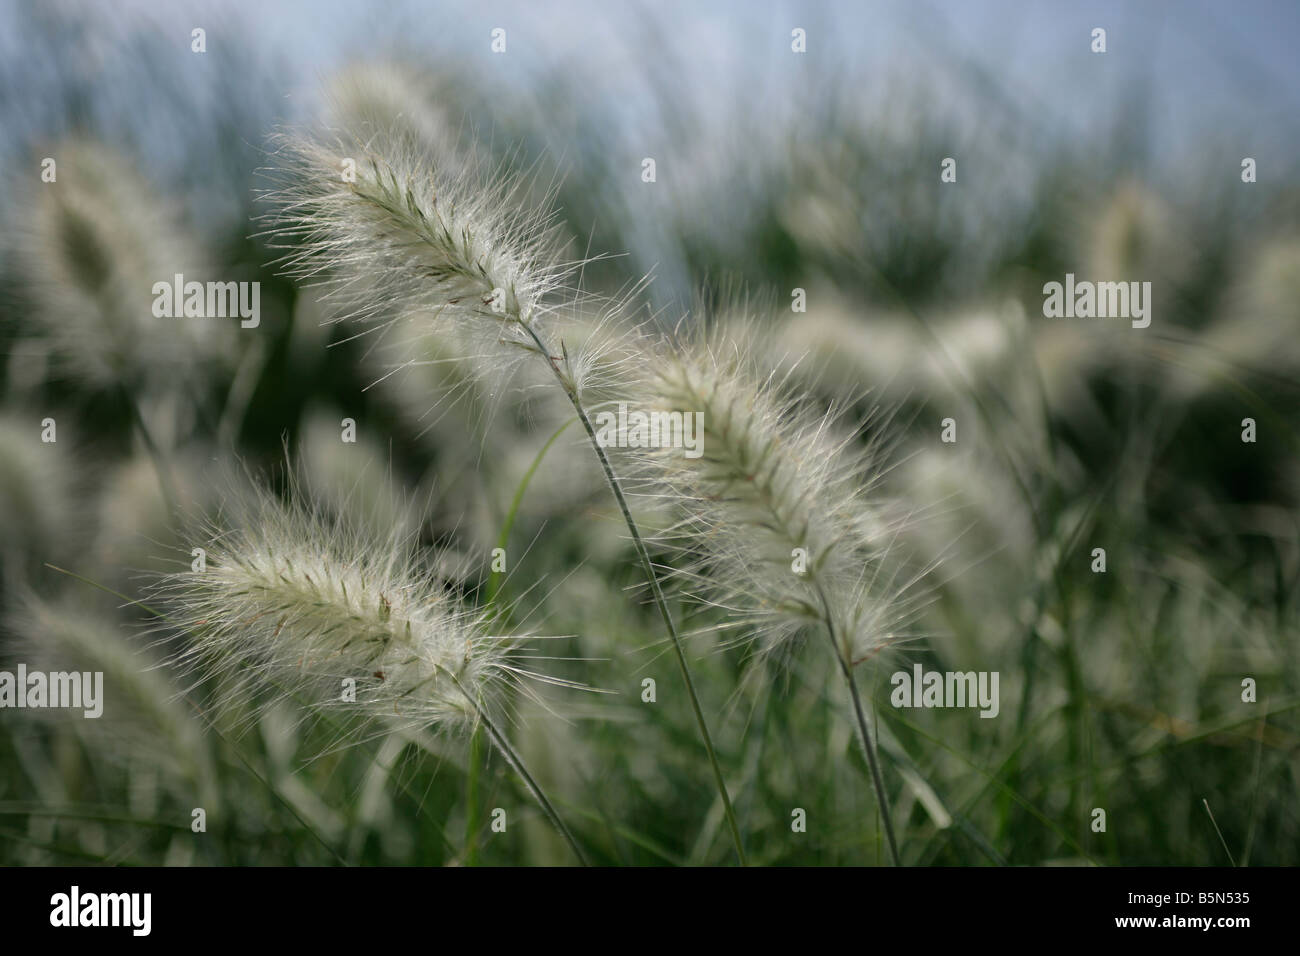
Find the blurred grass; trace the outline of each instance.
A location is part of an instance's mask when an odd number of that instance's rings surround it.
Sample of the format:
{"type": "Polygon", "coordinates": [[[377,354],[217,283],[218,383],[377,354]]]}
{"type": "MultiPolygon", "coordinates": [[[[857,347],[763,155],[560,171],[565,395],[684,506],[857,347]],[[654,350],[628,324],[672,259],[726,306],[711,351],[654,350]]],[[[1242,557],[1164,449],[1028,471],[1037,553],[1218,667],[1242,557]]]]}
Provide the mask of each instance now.
{"type": "MultiPolygon", "coordinates": [[[[549,168],[567,143],[559,204],[578,251],[633,253],[591,266],[587,280],[612,294],[664,260],[667,279],[648,294],[667,320],[696,289],[721,311],[746,289],[774,364],[807,353],[790,380],[820,400],[876,414],[863,439],[886,438],[893,465],[886,481],[914,510],[904,546],[928,573],[917,641],[865,673],[906,861],[920,865],[1226,863],[1206,802],[1238,864],[1294,864],[1300,841],[1300,626],[1300,464],[1294,420],[1300,394],[1300,296],[1296,296],[1300,206],[1288,175],[1242,188],[1233,166],[1165,184],[1138,147],[1141,118],[1122,113],[1102,146],[1047,142],[1037,121],[989,91],[979,129],[957,128],[927,108],[939,94],[917,82],[883,115],[862,116],[843,94],[826,95],[796,129],[765,133],[753,114],[714,136],[707,119],[671,109],[678,93],[668,73],[653,73],[678,156],[713,156],[699,176],[657,205],[627,199],[620,149],[561,72],[516,101],[454,64],[431,76],[443,103],[487,130],[502,162],[549,168]],[[1156,280],[1156,321],[1142,332],[1100,322],[1066,325],[1040,317],[1042,282],[1107,269],[1156,280]],[[894,710],[887,676],[917,660],[928,669],[999,671],[1003,713],[992,721],[963,710],[894,710]],[[959,185],[939,187],[937,157],[959,155],[959,185]],[[810,319],[787,312],[793,287],[808,289],[810,319]],[[958,445],[937,442],[943,417],[959,420],[958,445]],[[1107,574],[1090,571],[1092,547],[1107,549],[1107,574]],[[1245,416],[1258,420],[1258,443],[1239,441],[1245,416]],[[1258,703],[1241,702],[1242,678],[1258,681],[1258,703]],[[1106,810],[1106,832],[1091,831],[1092,808],[1106,810]],[[996,330],[989,342],[960,337],[969,328],[996,330]],[[743,156],[709,153],[730,136],[743,156]],[[847,343],[837,322],[864,331],[847,343]]],[[[503,584],[488,572],[492,544],[510,540],[509,620],[564,639],[545,642],[563,676],[619,692],[611,699],[547,690],[541,702],[520,700],[511,733],[596,862],[622,865],[723,864],[730,858],[720,810],[628,545],[576,442],[550,407],[513,396],[484,395],[506,438],[485,437],[483,408],[453,407],[433,426],[398,388],[376,387],[363,345],[317,323],[314,300],[275,275],[248,190],[271,119],[254,92],[267,78],[255,71],[218,109],[232,135],[179,141],[224,205],[215,225],[192,215],[186,225],[220,274],[263,283],[259,335],[238,335],[239,361],[199,391],[166,380],[137,395],[169,461],[239,461],[263,471],[309,440],[315,410],[354,417],[367,443],[312,446],[340,460],[314,474],[328,500],[352,508],[381,475],[421,507],[420,540],[464,555],[472,573],[447,577],[474,600],[493,601],[503,584]],[[641,703],[644,677],[657,679],[658,702],[641,703]]],[[[190,693],[218,791],[202,836],[189,832],[196,788],[149,754],[167,743],[105,711],[109,734],[59,715],[0,711],[0,863],[560,865],[569,859],[499,759],[463,741],[377,737],[337,750],[337,729],[316,718],[210,713],[200,687],[190,693]],[[508,807],[507,834],[490,831],[492,808],[508,807]]],[[[76,377],[41,373],[50,351],[32,318],[40,291],[10,247],[0,289],[4,408],[4,569],[2,662],[25,660],[34,637],[18,612],[27,593],[91,610],[127,647],[144,648],[146,617],[42,566],[57,558],[79,574],[129,591],[134,572],[181,560],[157,483],[123,481],[113,497],[89,476],[149,467],[127,402],[101,398],[76,377]],[[52,414],[76,464],[42,457],[38,423],[52,414]],[[47,520],[26,505],[46,488],[63,496],[47,520]]],[[[885,862],[876,809],[829,664],[813,653],[756,661],[717,637],[718,611],[683,606],[704,699],[754,862],[826,866],[885,862]],[[807,833],[790,832],[793,809],[807,811],[807,833]]],[[[86,87],[49,104],[58,121],[40,132],[100,137],[146,172],[153,164],[86,87]]],[[[10,184],[4,214],[18,226],[36,187],[10,184]]],[[[184,499],[204,500],[203,466],[177,475],[184,499]]],[[[51,24],[30,27],[48,49],[68,49],[51,24]]],[[[39,156],[47,141],[35,135],[7,147],[39,156]]],[[[187,188],[151,179],[160,196],[187,188]]]]}

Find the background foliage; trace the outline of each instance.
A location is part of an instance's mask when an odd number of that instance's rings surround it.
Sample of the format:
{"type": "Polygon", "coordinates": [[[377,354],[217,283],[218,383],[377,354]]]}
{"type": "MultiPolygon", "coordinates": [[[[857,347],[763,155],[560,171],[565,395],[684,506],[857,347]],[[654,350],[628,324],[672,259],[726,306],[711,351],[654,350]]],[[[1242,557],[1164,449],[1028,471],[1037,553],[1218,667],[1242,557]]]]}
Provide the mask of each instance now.
{"type": "MultiPolygon", "coordinates": [[[[157,660],[138,599],[143,575],[188,561],[138,424],[146,423],[187,504],[219,505],[218,466],[238,463],[277,482],[287,453],[328,507],[391,523],[413,501],[423,542],[448,548],[468,571],[457,585],[482,602],[488,562],[524,476],[563,417],[530,393],[477,392],[449,407],[435,401],[457,364],[385,379],[363,344],[321,321],[317,297],[279,277],[256,216],[269,133],[313,114],[319,85],[352,63],[396,63],[412,110],[433,110],[511,167],[557,174],[560,214],[575,253],[612,253],[585,272],[590,288],[616,295],[653,271],[641,313],[669,324],[688,312],[755,319],[754,344],[811,396],[857,409],[890,450],[886,482],[914,511],[900,547],[927,568],[919,638],[866,670],[906,863],[978,864],[1294,864],[1300,840],[1300,662],[1298,654],[1300,257],[1293,77],[1266,55],[1245,71],[1203,10],[1187,30],[1220,38],[1200,62],[1238,78],[1207,122],[1178,125],[1162,109],[1179,87],[1142,69],[1173,28],[1168,9],[1113,27],[1106,56],[1087,54],[1088,14],[1072,12],[1052,28],[1071,37],[1059,71],[1074,83],[1017,84],[1043,60],[975,56],[953,9],[884,20],[883,39],[822,41],[846,13],[831,5],[808,12],[809,54],[789,53],[789,11],[713,14],[701,38],[687,9],[637,13],[545,33],[516,9],[506,57],[491,59],[486,14],[453,11],[435,54],[421,49],[431,15],[404,5],[357,35],[298,9],[254,30],[255,11],[237,6],[160,11],[14,2],[5,5],[3,234],[0,564],[3,662],[107,672],[109,704],[102,719],[0,711],[0,859],[5,863],[565,864],[566,853],[486,746],[430,737],[368,739],[339,751],[329,728],[287,705],[251,720],[217,712],[157,660]],[[173,275],[261,282],[261,327],[186,328],[151,318],[147,289],[173,275]],[[1070,273],[1153,281],[1153,324],[1042,318],[1042,284],[1070,273]],[[917,661],[928,669],[999,671],[1002,713],[891,708],[888,675],[917,661]],[[859,58],[893,42],[912,52],[873,75],[859,58]],[[209,52],[189,52],[190,20],[207,23],[209,52]],[[584,28],[605,57],[567,57],[584,28]],[[958,183],[939,184],[939,159],[958,158],[958,183]],[[59,160],[58,186],[38,181],[43,156],[59,160]],[[499,805],[517,822],[502,836],[487,827],[499,805]],[[337,440],[342,416],[358,421],[358,444],[337,440]],[[658,158],[658,183],[639,182],[644,155],[658,158]],[[1240,159],[1258,159],[1259,183],[1241,183],[1240,159]],[[207,809],[208,833],[189,832],[194,806],[207,809]],[[808,290],[807,314],[787,308],[794,287],[808,290]],[[945,417],[960,427],[955,446],[937,440],[945,417]],[[58,420],[58,443],[39,441],[44,417],[58,420]],[[1107,549],[1107,573],[1090,571],[1092,548],[1107,549]],[[1243,677],[1258,682],[1258,702],[1241,701],[1243,677]],[[1258,442],[1241,442],[1244,417],[1258,422],[1258,442]],[[1107,810],[1106,832],[1089,829],[1094,807],[1107,810]]],[[[652,608],[641,601],[634,556],[575,429],[567,430],[537,470],[510,529],[511,572],[503,586],[516,624],[566,638],[558,671],[619,694],[601,699],[548,691],[551,710],[521,700],[511,733],[595,860],[610,864],[727,863],[722,816],[652,608]],[[658,704],[640,702],[642,678],[658,679],[658,704]]],[[[884,861],[874,801],[829,662],[804,652],[758,664],[715,638],[716,613],[684,607],[704,698],[754,862],[854,865],[884,861]],[[808,833],[789,832],[795,807],[807,810],[808,833]]],[[[1282,16],[1264,4],[1236,25],[1253,38],[1282,16]]]]}

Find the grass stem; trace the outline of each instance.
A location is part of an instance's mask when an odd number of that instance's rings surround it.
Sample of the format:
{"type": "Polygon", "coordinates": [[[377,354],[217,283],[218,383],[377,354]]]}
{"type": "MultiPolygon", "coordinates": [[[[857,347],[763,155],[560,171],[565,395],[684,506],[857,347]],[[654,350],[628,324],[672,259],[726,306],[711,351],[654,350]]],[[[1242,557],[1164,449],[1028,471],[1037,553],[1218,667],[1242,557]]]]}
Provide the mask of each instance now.
{"type": "Polygon", "coordinates": [[[585,854],[569,829],[526,767],[521,758],[488,715],[486,710],[449,670],[449,675],[473,707],[488,735],[511,767],[519,776],[549,821],[566,842],[583,866],[590,866],[585,854]]]}
{"type": "Polygon", "coordinates": [[[606,482],[614,496],[631,536],[654,600],[669,636],[674,655],[679,667],[699,732],[707,754],[740,865],[747,866],[747,859],[740,831],[710,733],[688,664],[680,636],[664,595],[650,555],[629,507],[620,482],[603,448],[597,438],[594,427],[579,394],[560,371],[556,358],[529,323],[521,323],[543,355],[549,359],[553,371],[586,431],[591,445],[600,463],[606,482]]]}

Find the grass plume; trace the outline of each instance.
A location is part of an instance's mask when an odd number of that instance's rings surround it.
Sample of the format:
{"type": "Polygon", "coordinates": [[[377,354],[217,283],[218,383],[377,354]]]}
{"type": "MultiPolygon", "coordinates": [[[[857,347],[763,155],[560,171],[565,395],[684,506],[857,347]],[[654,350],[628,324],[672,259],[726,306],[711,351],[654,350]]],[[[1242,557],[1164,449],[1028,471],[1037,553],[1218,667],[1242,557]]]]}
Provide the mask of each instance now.
{"type": "Polygon", "coordinates": [[[676,448],[651,449],[643,456],[654,493],[680,504],[685,516],[670,533],[686,552],[704,556],[697,568],[684,570],[687,589],[705,593],[709,601],[745,617],[770,653],[812,627],[825,633],[846,681],[895,864],[900,860],[877,758],[853,676],[853,669],[896,641],[914,609],[899,575],[904,565],[892,555],[899,525],[871,496],[878,467],[872,449],[861,446],[853,433],[837,436],[835,415],[815,416],[783,394],[780,379],[761,379],[748,362],[746,349],[724,341],[659,351],[648,363],[643,402],[650,410],[702,417],[701,454],[692,458],[676,448]]]}
{"type": "Polygon", "coordinates": [[[319,138],[291,137],[280,148],[291,182],[270,197],[280,205],[274,233],[289,249],[284,261],[288,271],[301,279],[318,279],[330,285],[337,317],[361,322],[365,332],[389,332],[404,315],[415,318],[417,337],[402,347],[409,364],[421,362],[419,325],[454,322],[491,354],[528,354],[545,363],[581,422],[630,533],[652,595],[670,639],[714,777],[739,861],[745,863],[743,841],[673,615],[622,487],[597,437],[583,395],[585,376],[600,364],[593,353],[570,354],[564,339],[547,328],[547,320],[566,311],[560,294],[579,265],[561,260],[553,210],[530,200],[527,178],[501,175],[459,158],[443,162],[444,157],[396,122],[388,129],[372,129],[364,142],[345,134],[326,146],[319,138]],[[355,178],[342,174],[354,167],[355,178]],[[363,153],[349,158],[348,149],[363,153]]]}
{"type": "Polygon", "coordinates": [[[290,698],[308,706],[385,724],[399,732],[430,728],[465,734],[481,723],[582,862],[582,852],[491,716],[503,703],[506,690],[528,673],[510,660],[519,639],[489,634],[490,615],[468,606],[437,582],[404,539],[326,518],[296,498],[284,504],[266,491],[236,500],[224,519],[211,524],[200,538],[207,552],[204,566],[169,575],[156,588],[170,624],[190,639],[174,661],[220,681],[226,701],[261,688],[275,688],[272,699],[290,698]]]}

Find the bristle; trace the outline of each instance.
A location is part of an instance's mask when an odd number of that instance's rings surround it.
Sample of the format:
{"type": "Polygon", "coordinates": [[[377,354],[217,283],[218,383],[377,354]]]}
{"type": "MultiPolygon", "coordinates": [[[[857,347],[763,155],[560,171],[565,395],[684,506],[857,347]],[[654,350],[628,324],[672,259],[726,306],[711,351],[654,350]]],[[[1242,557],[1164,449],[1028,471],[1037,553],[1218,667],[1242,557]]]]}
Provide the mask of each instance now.
{"type": "Polygon", "coordinates": [[[205,567],[167,576],[157,588],[171,625],[189,636],[190,643],[178,662],[196,667],[204,678],[215,677],[226,691],[240,692],[252,682],[275,698],[291,696],[305,705],[385,721],[401,727],[464,729],[474,724],[478,713],[512,677],[507,656],[516,641],[487,633],[487,618],[445,590],[412,552],[409,542],[326,517],[297,501],[286,504],[260,490],[238,500],[195,543],[206,550],[205,567]]]}
{"type": "Polygon", "coordinates": [[[686,456],[680,448],[651,449],[642,459],[652,492],[672,498],[684,516],[668,536],[687,554],[705,555],[702,567],[687,567],[681,576],[685,587],[745,617],[768,651],[812,625],[830,626],[840,645],[838,651],[851,663],[863,661],[897,640],[909,614],[893,553],[897,522],[884,498],[872,497],[879,466],[871,451],[842,429],[834,415],[817,415],[784,395],[779,382],[759,378],[740,348],[718,341],[658,353],[645,386],[645,404],[649,409],[703,415],[699,457],[686,456]]]}

